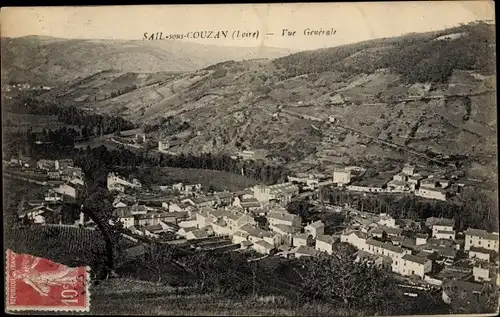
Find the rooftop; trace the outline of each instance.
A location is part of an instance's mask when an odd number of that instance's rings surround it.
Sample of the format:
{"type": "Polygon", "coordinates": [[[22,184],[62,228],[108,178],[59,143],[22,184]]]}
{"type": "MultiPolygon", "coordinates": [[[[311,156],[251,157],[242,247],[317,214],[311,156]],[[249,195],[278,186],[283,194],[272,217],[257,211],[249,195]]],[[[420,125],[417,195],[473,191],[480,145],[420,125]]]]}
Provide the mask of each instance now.
{"type": "Polygon", "coordinates": [[[305,255],[314,256],[318,255],[319,252],[313,248],[311,247],[304,246],[300,246],[292,251],[294,251],[296,253],[305,255]]]}
{"type": "Polygon", "coordinates": [[[400,247],[394,245],[390,243],[384,243],[380,241],[373,239],[368,239],[366,243],[370,245],[372,245],[378,247],[394,252],[402,254],[404,253],[404,249],[400,247]]]}
{"type": "Polygon", "coordinates": [[[191,199],[195,204],[199,204],[212,201],[216,201],[217,199],[217,197],[213,196],[198,196],[200,197],[195,197],[191,199]]]}
{"type": "Polygon", "coordinates": [[[485,239],[492,240],[499,240],[499,234],[497,233],[491,233],[484,230],[469,228],[465,233],[466,235],[473,236],[481,237],[485,239]]]}
{"type": "Polygon", "coordinates": [[[429,225],[434,225],[449,226],[453,227],[455,225],[455,221],[454,219],[442,218],[431,217],[426,219],[426,224],[429,225]]]}
{"type": "Polygon", "coordinates": [[[427,242],[427,244],[439,246],[444,246],[451,247],[455,245],[456,244],[454,240],[447,239],[443,239],[429,238],[427,242]]]}
{"type": "Polygon", "coordinates": [[[308,233],[298,233],[293,236],[294,239],[302,239],[306,240],[310,237],[312,237],[312,235],[308,233]]]}
{"type": "Polygon", "coordinates": [[[387,234],[391,234],[400,235],[403,231],[403,230],[399,228],[395,228],[383,226],[379,226],[371,230],[370,233],[380,233],[380,234],[385,231],[387,234]]]}
{"type": "Polygon", "coordinates": [[[320,220],[318,221],[316,221],[308,225],[309,226],[316,229],[320,228],[325,226],[323,222],[320,220]]]}
{"type": "Polygon", "coordinates": [[[404,260],[405,260],[420,264],[422,265],[426,263],[427,259],[426,259],[422,257],[412,255],[408,254],[406,254],[401,258],[404,260]]]}
{"type": "Polygon", "coordinates": [[[220,193],[216,193],[215,195],[220,198],[226,198],[233,197],[234,194],[231,192],[218,192],[220,193]]]}
{"type": "Polygon", "coordinates": [[[248,234],[244,232],[240,231],[237,231],[237,232],[233,234],[233,236],[237,236],[247,238],[248,236],[248,234]]]}
{"type": "Polygon", "coordinates": [[[207,232],[203,230],[194,230],[190,232],[196,237],[194,238],[204,238],[208,236],[207,232]]]}
{"type": "Polygon", "coordinates": [[[288,213],[276,212],[270,212],[267,217],[267,218],[274,219],[283,220],[292,222],[298,218],[298,217],[299,216],[288,213]]]}
{"type": "Polygon", "coordinates": [[[153,225],[145,227],[144,229],[151,232],[158,231],[164,230],[163,229],[163,227],[159,224],[155,225],[153,225]]]}
{"type": "Polygon", "coordinates": [[[247,199],[242,199],[240,203],[240,205],[244,208],[256,207],[260,207],[260,205],[259,201],[255,198],[251,198],[247,199]]]}
{"type": "Polygon", "coordinates": [[[225,216],[230,219],[235,221],[239,219],[245,215],[242,213],[229,213],[225,216]]]}
{"type": "Polygon", "coordinates": [[[429,246],[427,244],[424,248],[424,250],[431,250],[437,253],[442,256],[448,257],[452,257],[452,258],[456,257],[458,251],[450,247],[437,246],[433,245],[429,246]]]}
{"type": "Polygon", "coordinates": [[[317,241],[319,241],[327,243],[332,244],[334,243],[334,239],[333,236],[325,235],[318,235],[316,238],[317,241]]]}
{"type": "Polygon", "coordinates": [[[261,238],[268,237],[272,237],[272,235],[270,232],[266,231],[263,230],[257,227],[250,224],[246,224],[239,228],[239,230],[240,230],[249,234],[249,235],[261,238]]]}
{"type": "Polygon", "coordinates": [[[282,224],[276,224],[278,225],[274,225],[271,227],[275,227],[282,231],[286,233],[293,233],[297,230],[291,226],[282,224]]]}
{"type": "Polygon", "coordinates": [[[349,230],[344,233],[341,235],[348,236],[352,234],[355,234],[358,238],[363,239],[368,239],[369,235],[361,231],[357,230],[349,230]]]}
{"type": "Polygon", "coordinates": [[[428,238],[428,234],[422,233],[417,233],[416,232],[415,237],[423,239],[427,239],[428,238]]]}
{"type": "Polygon", "coordinates": [[[235,196],[252,195],[253,195],[253,191],[250,189],[246,189],[244,190],[238,191],[234,193],[235,196]]]}
{"type": "MultiPolygon", "coordinates": [[[[142,214],[144,215],[138,215],[139,220],[140,219],[146,219],[165,218],[187,218],[189,213],[185,212],[167,212],[157,213],[151,212],[153,213],[142,214]]],[[[125,207],[119,207],[122,208],[127,208],[125,207]]]]}
{"type": "Polygon", "coordinates": [[[255,242],[255,245],[258,245],[265,248],[266,249],[270,250],[274,248],[274,246],[267,242],[263,240],[258,240],[260,241],[255,242]]]}

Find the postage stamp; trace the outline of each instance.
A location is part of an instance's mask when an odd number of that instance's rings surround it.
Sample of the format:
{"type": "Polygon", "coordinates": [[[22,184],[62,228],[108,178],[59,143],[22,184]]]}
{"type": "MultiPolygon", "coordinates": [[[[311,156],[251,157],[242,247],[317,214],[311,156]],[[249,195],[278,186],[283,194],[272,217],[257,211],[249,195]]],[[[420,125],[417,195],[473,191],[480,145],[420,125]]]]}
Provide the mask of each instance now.
{"type": "Polygon", "coordinates": [[[86,267],[79,267],[73,268],[45,259],[26,254],[17,254],[10,250],[7,250],[6,281],[7,311],[57,311],[80,312],[88,312],[90,307],[89,278],[90,272],[90,268],[86,267]]]}

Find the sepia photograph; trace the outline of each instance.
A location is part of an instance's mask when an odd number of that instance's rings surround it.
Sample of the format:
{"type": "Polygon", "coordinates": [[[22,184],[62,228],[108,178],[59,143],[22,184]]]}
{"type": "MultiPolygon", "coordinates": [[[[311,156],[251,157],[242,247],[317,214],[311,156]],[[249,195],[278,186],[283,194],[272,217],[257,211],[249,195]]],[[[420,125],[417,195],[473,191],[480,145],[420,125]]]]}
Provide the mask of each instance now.
{"type": "Polygon", "coordinates": [[[499,239],[495,5],[493,1],[396,1],[392,2],[31,7],[1,7],[1,100],[4,273],[5,311],[10,314],[264,316],[314,316],[497,315],[499,310],[499,239]]]}

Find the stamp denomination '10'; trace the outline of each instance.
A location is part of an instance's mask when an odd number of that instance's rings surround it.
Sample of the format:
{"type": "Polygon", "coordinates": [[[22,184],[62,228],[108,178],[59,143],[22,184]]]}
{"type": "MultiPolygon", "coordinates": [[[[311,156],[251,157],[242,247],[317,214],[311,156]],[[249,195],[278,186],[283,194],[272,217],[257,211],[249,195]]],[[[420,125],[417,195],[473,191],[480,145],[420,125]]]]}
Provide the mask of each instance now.
{"type": "Polygon", "coordinates": [[[82,312],[89,311],[90,303],[90,295],[88,289],[89,275],[89,268],[85,267],[72,268],[41,258],[26,254],[17,254],[8,249],[7,254],[7,311],[24,311],[28,310],[37,311],[67,311],[82,312]]]}

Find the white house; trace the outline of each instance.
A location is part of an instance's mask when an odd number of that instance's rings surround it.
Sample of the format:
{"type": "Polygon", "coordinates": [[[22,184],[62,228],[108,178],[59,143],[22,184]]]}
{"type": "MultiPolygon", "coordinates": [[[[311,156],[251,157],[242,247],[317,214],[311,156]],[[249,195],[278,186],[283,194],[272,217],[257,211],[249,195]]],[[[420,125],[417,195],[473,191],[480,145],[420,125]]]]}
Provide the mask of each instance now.
{"type": "Polygon", "coordinates": [[[475,259],[482,260],[488,262],[490,261],[492,251],[485,248],[482,248],[471,246],[468,253],[470,259],[475,259]]]}
{"type": "Polygon", "coordinates": [[[57,169],[61,169],[61,170],[69,168],[72,168],[74,165],[74,163],[72,159],[60,159],[56,161],[56,163],[57,169]]]}
{"type": "Polygon", "coordinates": [[[408,254],[405,254],[402,258],[399,267],[399,274],[406,276],[416,275],[423,279],[426,273],[431,272],[432,268],[432,261],[428,259],[408,254]]]}
{"type": "Polygon", "coordinates": [[[366,251],[368,248],[366,243],[368,238],[367,234],[360,231],[347,231],[341,234],[341,242],[349,243],[355,247],[359,250],[366,251]]]}
{"type": "Polygon", "coordinates": [[[267,215],[267,219],[270,225],[276,225],[281,224],[290,226],[295,227],[300,227],[301,225],[301,220],[299,216],[297,215],[292,214],[284,212],[278,212],[280,211],[276,212],[271,212],[267,215]]]}
{"type": "Polygon", "coordinates": [[[113,191],[113,190],[117,190],[121,191],[122,187],[139,188],[141,187],[141,185],[139,181],[135,179],[131,182],[128,181],[120,177],[120,176],[115,173],[111,172],[112,173],[108,173],[107,180],[107,182],[108,190],[113,191]]]}
{"type": "Polygon", "coordinates": [[[334,239],[332,236],[326,235],[319,235],[316,237],[316,241],[315,248],[317,251],[326,252],[329,254],[333,254],[333,249],[334,239]]]}
{"type": "Polygon", "coordinates": [[[370,235],[377,237],[382,238],[384,232],[389,236],[394,237],[398,237],[402,235],[403,230],[399,228],[388,227],[384,226],[377,226],[379,227],[375,227],[369,231],[370,235]]]}
{"type": "Polygon", "coordinates": [[[38,206],[28,210],[23,210],[18,212],[18,217],[21,218],[21,219],[26,217],[28,219],[32,220],[36,220],[38,216],[42,216],[41,215],[50,210],[44,205],[39,205],[41,206],[38,206]]]}
{"type": "Polygon", "coordinates": [[[132,214],[137,214],[138,224],[139,225],[150,226],[157,225],[161,222],[159,221],[167,222],[175,224],[177,224],[178,219],[180,219],[184,218],[183,213],[168,213],[170,212],[156,213],[152,212],[148,213],[144,213],[139,214],[135,213],[134,212],[132,208],[132,214]]]}
{"type": "Polygon", "coordinates": [[[431,218],[426,219],[426,226],[432,228],[432,236],[435,237],[439,230],[440,231],[445,231],[452,232],[455,224],[455,220],[451,219],[430,217],[431,218]]]}
{"type": "Polygon", "coordinates": [[[202,239],[209,237],[208,236],[207,232],[203,230],[194,230],[186,233],[185,237],[187,240],[191,240],[202,239]]]}
{"type": "Polygon", "coordinates": [[[392,180],[387,183],[387,191],[392,192],[405,192],[409,191],[414,190],[414,188],[413,184],[406,181],[392,180]]]}
{"type": "Polygon", "coordinates": [[[442,201],[446,201],[446,191],[439,189],[425,188],[421,186],[418,190],[415,191],[415,195],[416,195],[420,197],[431,199],[441,200],[442,201]]]}
{"type": "Polygon", "coordinates": [[[499,245],[499,234],[495,232],[491,233],[484,230],[475,229],[469,228],[465,233],[465,246],[464,248],[467,252],[472,247],[484,248],[489,250],[498,251],[499,245]]]}
{"type": "Polygon", "coordinates": [[[301,229],[298,228],[282,224],[277,224],[275,225],[269,225],[269,229],[278,234],[281,235],[281,242],[291,246],[292,243],[292,235],[301,229]]]}
{"type": "Polygon", "coordinates": [[[335,169],[333,173],[333,182],[338,185],[341,186],[343,186],[349,184],[351,181],[351,172],[350,170],[342,169],[335,169]]]}
{"type": "Polygon", "coordinates": [[[254,243],[253,242],[252,248],[259,253],[264,254],[270,254],[273,249],[275,248],[274,245],[267,242],[263,240],[260,240],[254,243]]]}
{"type": "Polygon", "coordinates": [[[76,188],[67,184],[63,184],[58,187],[53,189],[54,191],[54,192],[71,197],[76,198],[77,194],[77,192],[76,188]]]}
{"type": "Polygon", "coordinates": [[[426,234],[418,233],[415,235],[416,241],[416,245],[422,245],[427,243],[428,235],[426,234]]]}
{"type": "Polygon", "coordinates": [[[178,236],[183,237],[185,238],[188,233],[192,231],[198,230],[198,229],[194,227],[188,228],[183,228],[181,227],[177,232],[178,236]]]}
{"type": "Polygon", "coordinates": [[[63,195],[59,193],[52,190],[49,190],[45,195],[44,200],[48,202],[55,202],[62,201],[63,199],[63,195]]]}
{"type": "Polygon", "coordinates": [[[36,164],[37,168],[38,169],[50,171],[48,170],[55,170],[59,169],[59,162],[56,160],[50,160],[42,159],[36,162],[38,163],[36,164]]]}
{"type": "Polygon", "coordinates": [[[496,273],[496,269],[488,263],[486,263],[478,261],[474,264],[473,269],[473,273],[474,281],[479,282],[486,282],[490,281],[495,277],[496,273]]]}
{"type": "Polygon", "coordinates": [[[169,151],[167,150],[170,148],[170,144],[169,141],[170,140],[162,139],[158,141],[158,150],[161,152],[169,151]]]}
{"type": "Polygon", "coordinates": [[[406,254],[410,254],[412,252],[409,250],[407,250],[389,243],[383,243],[377,240],[371,239],[366,240],[366,249],[362,250],[374,255],[387,257],[392,260],[392,271],[400,274],[400,266],[402,261],[402,257],[406,254]]]}
{"type": "Polygon", "coordinates": [[[305,246],[311,246],[313,243],[314,239],[312,235],[308,233],[301,233],[303,234],[298,234],[292,235],[292,244],[294,247],[305,246]]]}
{"type": "Polygon", "coordinates": [[[238,231],[231,236],[231,239],[234,245],[235,244],[241,243],[245,241],[248,241],[248,234],[244,232],[238,231]]]}
{"type": "Polygon", "coordinates": [[[390,216],[384,213],[380,214],[380,220],[377,222],[379,225],[393,228],[397,228],[400,227],[396,224],[396,220],[390,216]]]}
{"type": "Polygon", "coordinates": [[[239,228],[238,231],[244,233],[248,235],[248,240],[254,244],[258,241],[263,240],[273,245],[277,245],[281,244],[281,240],[280,242],[281,237],[274,236],[271,232],[263,230],[255,226],[250,224],[246,224],[239,228]]]}
{"type": "Polygon", "coordinates": [[[257,210],[257,209],[261,208],[261,205],[257,199],[252,197],[253,198],[244,198],[236,196],[233,201],[232,205],[236,207],[242,208],[249,211],[257,210]]]}
{"type": "Polygon", "coordinates": [[[302,245],[297,247],[296,247],[290,251],[294,252],[295,258],[307,257],[311,257],[318,256],[320,252],[311,247],[302,245]]]}
{"type": "Polygon", "coordinates": [[[237,229],[247,224],[253,225],[257,224],[253,217],[247,214],[239,213],[240,212],[237,212],[233,213],[228,213],[224,215],[224,219],[231,233],[237,231],[237,229]]]}
{"type": "Polygon", "coordinates": [[[318,235],[323,235],[324,233],[325,224],[320,220],[312,223],[311,223],[304,228],[306,232],[310,233],[315,239],[318,235]]]}
{"type": "Polygon", "coordinates": [[[454,240],[455,238],[455,231],[451,230],[452,231],[444,230],[436,230],[438,231],[434,233],[434,237],[437,239],[447,239],[454,240]]]}
{"type": "Polygon", "coordinates": [[[402,170],[402,174],[403,173],[409,176],[413,176],[415,172],[415,167],[411,165],[406,164],[403,168],[402,170]]]}
{"type": "Polygon", "coordinates": [[[197,227],[201,229],[202,228],[204,228],[212,222],[209,218],[209,211],[205,208],[196,214],[196,217],[197,227]]]}
{"type": "Polygon", "coordinates": [[[298,186],[292,183],[279,183],[281,184],[270,185],[272,186],[258,185],[254,186],[252,189],[254,197],[261,203],[266,204],[271,201],[275,201],[280,203],[284,205],[288,204],[294,196],[298,195],[299,190],[298,186]]]}
{"type": "Polygon", "coordinates": [[[395,175],[394,174],[393,179],[394,181],[405,182],[407,181],[408,177],[409,176],[404,173],[399,173],[395,175]]]}
{"type": "Polygon", "coordinates": [[[118,208],[114,210],[114,214],[123,225],[124,228],[128,228],[134,226],[135,224],[135,218],[130,209],[128,208],[118,208]]]}
{"type": "Polygon", "coordinates": [[[184,191],[184,185],[181,181],[181,183],[177,183],[172,185],[172,190],[182,192],[184,191]]]}

